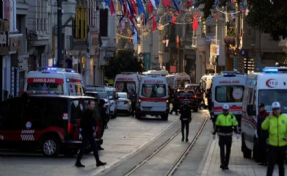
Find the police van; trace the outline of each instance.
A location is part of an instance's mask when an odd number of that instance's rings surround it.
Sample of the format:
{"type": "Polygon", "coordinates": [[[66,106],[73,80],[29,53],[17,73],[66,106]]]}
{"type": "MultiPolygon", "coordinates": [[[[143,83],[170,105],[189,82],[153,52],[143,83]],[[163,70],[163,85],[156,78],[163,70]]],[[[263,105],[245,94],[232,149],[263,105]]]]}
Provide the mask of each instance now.
{"type": "Polygon", "coordinates": [[[130,94],[132,89],[135,90],[136,93],[139,94],[140,85],[141,77],[142,79],[143,75],[137,73],[131,72],[123,72],[123,73],[116,75],[114,86],[116,88],[116,92],[124,92],[128,93],[128,95],[130,94]]]}
{"type": "Polygon", "coordinates": [[[226,71],[221,73],[221,75],[217,75],[213,77],[211,88],[212,106],[211,114],[212,118],[216,119],[217,116],[222,113],[223,109],[222,108],[224,104],[226,104],[230,106],[229,111],[236,117],[239,122],[241,121],[242,111],[242,104],[244,88],[246,79],[246,75],[244,73],[240,73],[233,71],[230,72],[226,71]]]}
{"type": "Polygon", "coordinates": [[[50,67],[47,67],[43,68],[38,68],[38,71],[30,71],[27,76],[26,78],[24,90],[27,91],[58,91],[56,92],[62,91],[64,95],[82,95],[84,94],[84,90],[85,88],[83,79],[81,74],[75,72],[74,70],[65,68],[50,67]]]}
{"type": "Polygon", "coordinates": [[[168,82],[168,86],[169,86],[173,89],[175,90],[179,88],[180,87],[184,88],[185,86],[186,85],[191,83],[190,76],[188,74],[184,73],[177,73],[173,74],[170,74],[166,76],[167,82],[168,82]]]}
{"type": "Polygon", "coordinates": [[[169,110],[168,103],[168,85],[165,77],[162,76],[158,74],[149,74],[142,78],[140,85],[139,100],[138,99],[139,102],[138,107],[136,113],[136,118],[140,118],[145,115],[150,115],[155,116],[160,115],[162,119],[167,120],[168,120],[168,114],[169,110]]]}
{"type": "MultiPolygon", "coordinates": [[[[54,157],[62,153],[68,156],[76,155],[82,142],[79,134],[80,121],[82,118],[83,113],[87,108],[89,100],[96,100],[92,97],[84,96],[77,96],[57,95],[52,92],[32,91],[27,91],[20,97],[16,97],[2,101],[0,104],[0,149],[3,150],[18,149],[30,151],[31,149],[42,152],[45,156],[54,157]]],[[[98,118],[96,116],[95,123],[97,131],[96,141],[100,144],[102,143],[101,136],[101,125],[98,118]]],[[[91,151],[91,148],[87,148],[87,151],[91,151]]]]}
{"type": "Polygon", "coordinates": [[[242,151],[245,158],[250,158],[253,150],[253,156],[258,156],[258,150],[257,127],[257,123],[258,105],[262,103],[265,104],[266,111],[271,112],[272,108],[272,103],[276,101],[276,102],[280,102],[281,108],[281,112],[286,115],[287,113],[287,103],[286,99],[287,95],[287,79],[286,81],[287,73],[287,68],[277,67],[266,67],[261,70],[264,72],[256,73],[252,73],[248,75],[246,82],[243,99],[242,120],[242,151]]]}

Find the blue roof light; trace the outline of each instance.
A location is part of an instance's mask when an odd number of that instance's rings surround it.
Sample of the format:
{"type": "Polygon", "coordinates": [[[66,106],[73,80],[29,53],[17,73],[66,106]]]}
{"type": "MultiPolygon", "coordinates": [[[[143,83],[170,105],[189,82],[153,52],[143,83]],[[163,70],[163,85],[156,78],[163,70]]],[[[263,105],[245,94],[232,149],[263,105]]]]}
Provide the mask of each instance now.
{"type": "Polygon", "coordinates": [[[69,79],[65,80],[68,82],[71,80],[69,79]]]}
{"type": "Polygon", "coordinates": [[[263,72],[278,72],[278,68],[263,68],[263,70],[262,68],[263,72]]]}
{"type": "Polygon", "coordinates": [[[249,80],[248,83],[251,84],[251,80],[249,80]]]}
{"type": "Polygon", "coordinates": [[[256,85],[256,81],[254,81],[254,85],[256,85]]]}

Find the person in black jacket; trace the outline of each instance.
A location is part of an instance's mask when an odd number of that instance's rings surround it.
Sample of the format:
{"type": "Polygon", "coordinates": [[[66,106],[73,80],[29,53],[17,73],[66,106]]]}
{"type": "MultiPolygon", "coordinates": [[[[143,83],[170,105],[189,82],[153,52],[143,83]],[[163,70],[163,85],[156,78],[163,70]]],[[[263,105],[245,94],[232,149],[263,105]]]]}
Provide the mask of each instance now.
{"type": "Polygon", "coordinates": [[[89,142],[93,149],[94,156],[97,164],[96,163],[97,167],[106,165],[106,163],[100,161],[98,153],[98,150],[97,145],[95,139],[96,133],[96,129],[95,125],[96,125],[95,119],[93,116],[94,111],[95,107],[95,101],[93,100],[89,100],[88,107],[84,112],[81,120],[80,127],[79,131],[80,130],[82,137],[82,142],[80,150],[78,154],[75,166],[78,167],[86,167],[82,164],[81,163],[81,159],[86,149],[88,142],[89,142]]]}
{"type": "Polygon", "coordinates": [[[173,107],[171,111],[170,112],[171,116],[173,112],[177,113],[175,114],[178,115],[178,111],[179,99],[177,95],[177,93],[174,93],[173,107]]]}
{"type": "Polygon", "coordinates": [[[106,112],[106,108],[104,107],[105,103],[105,100],[101,99],[99,105],[99,109],[98,107],[101,119],[102,129],[102,137],[106,128],[107,130],[107,124],[109,120],[109,118],[106,112]]]}
{"type": "Polygon", "coordinates": [[[186,129],[186,142],[190,141],[189,140],[188,138],[189,132],[189,124],[191,121],[192,120],[191,107],[188,103],[188,101],[187,99],[181,107],[180,105],[180,109],[181,115],[180,114],[181,126],[182,136],[182,140],[183,142],[185,137],[184,133],[184,129],[186,129]]]}

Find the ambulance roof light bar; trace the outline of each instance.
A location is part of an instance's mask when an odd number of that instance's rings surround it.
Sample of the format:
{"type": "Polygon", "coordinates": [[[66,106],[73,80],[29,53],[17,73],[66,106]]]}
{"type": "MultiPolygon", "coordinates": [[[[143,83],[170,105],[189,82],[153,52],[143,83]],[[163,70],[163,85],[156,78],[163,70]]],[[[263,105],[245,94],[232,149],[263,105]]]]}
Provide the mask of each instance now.
{"type": "Polygon", "coordinates": [[[38,67],[38,71],[47,71],[62,72],[70,72],[75,73],[75,70],[67,68],[63,68],[53,67],[38,67]]]}
{"type": "Polygon", "coordinates": [[[121,72],[121,74],[139,74],[136,72],[121,72]]]}
{"type": "Polygon", "coordinates": [[[161,77],[161,74],[146,74],[146,76],[155,77],[161,77]]]}
{"type": "Polygon", "coordinates": [[[22,94],[26,93],[30,95],[63,95],[64,94],[63,91],[38,91],[33,90],[29,91],[21,91],[18,93],[22,94]]]}
{"type": "Polygon", "coordinates": [[[266,67],[262,69],[263,72],[268,73],[287,73],[287,68],[285,67],[266,67]]]}

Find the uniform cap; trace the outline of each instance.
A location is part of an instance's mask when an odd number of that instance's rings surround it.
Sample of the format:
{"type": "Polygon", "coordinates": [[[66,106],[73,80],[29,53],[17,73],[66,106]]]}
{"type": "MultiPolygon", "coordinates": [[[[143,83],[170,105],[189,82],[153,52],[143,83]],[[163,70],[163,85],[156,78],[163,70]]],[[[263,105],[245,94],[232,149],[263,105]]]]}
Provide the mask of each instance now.
{"type": "Polygon", "coordinates": [[[229,105],[225,104],[224,104],[222,108],[224,109],[222,110],[229,110],[229,105]]]}
{"type": "Polygon", "coordinates": [[[272,105],[272,109],[279,108],[281,107],[279,102],[273,102],[272,105]]]}

